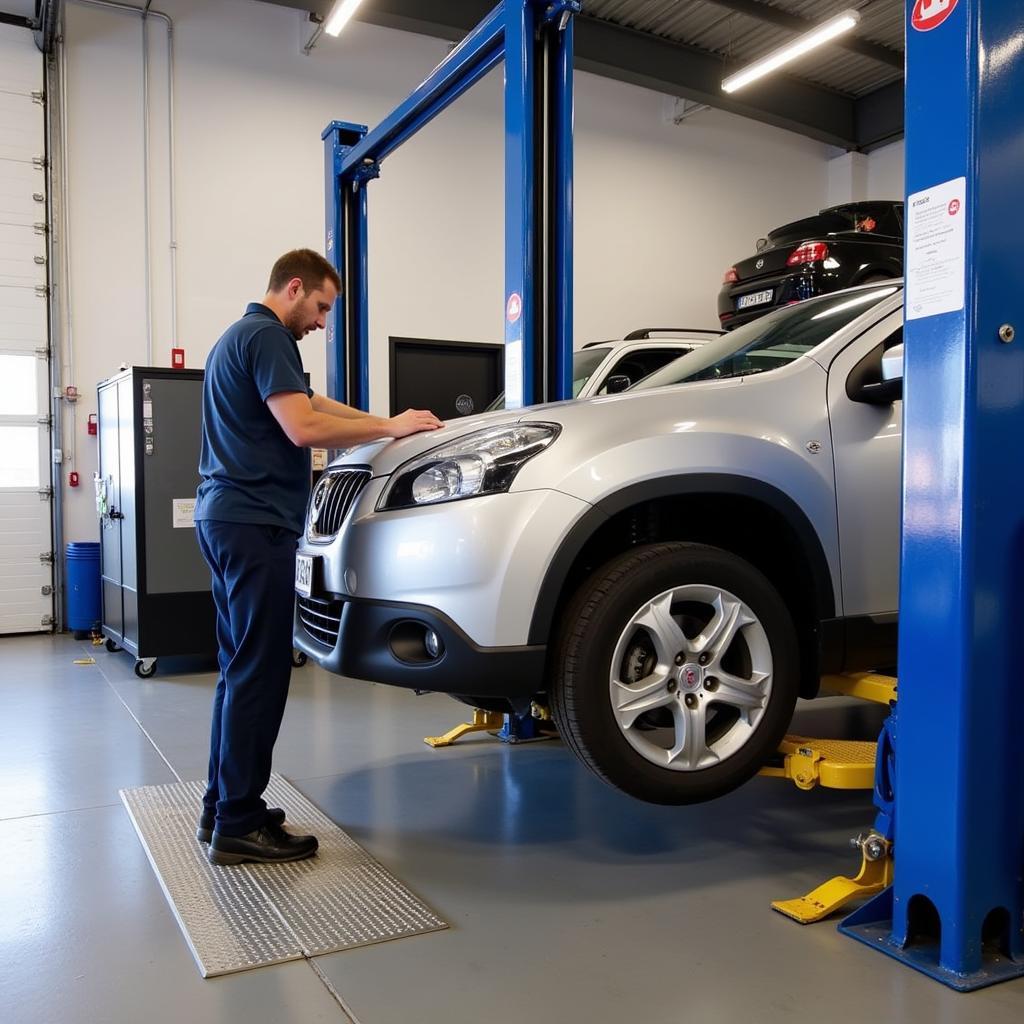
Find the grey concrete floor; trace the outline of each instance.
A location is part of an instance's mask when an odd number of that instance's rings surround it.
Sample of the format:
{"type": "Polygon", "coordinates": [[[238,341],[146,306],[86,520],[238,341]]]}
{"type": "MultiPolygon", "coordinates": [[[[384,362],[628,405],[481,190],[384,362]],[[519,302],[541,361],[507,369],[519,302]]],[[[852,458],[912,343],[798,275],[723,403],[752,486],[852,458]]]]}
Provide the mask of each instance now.
{"type": "MultiPolygon", "coordinates": [[[[14,1024],[245,1021],[249,1024],[325,1021],[382,1024],[642,1021],[646,1024],[769,1024],[819,1017],[833,1024],[889,1022],[1018,1024],[1024,1014],[1024,980],[961,996],[842,936],[830,922],[803,929],[769,910],[771,899],[799,895],[827,877],[855,869],[846,840],[872,822],[867,794],[801,793],[784,783],[758,779],[718,803],[689,808],[655,808],[630,800],[591,777],[557,741],[509,748],[483,736],[440,752],[421,743],[463,717],[451,700],[333,679],[311,665],[296,671],[274,766],[453,924],[447,931],[205,981],[200,977],[117,795],[122,787],[204,777],[212,673],[203,666],[167,665],[150,681],[135,678],[130,658],[61,637],[0,639],[0,995],[3,1019],[14,1024]],[[73,659],[92,656],[96,665],[76,666],[73,659]]],[[[799,711],[801,732],[872,734],[878,713],[833,699],[799,711]]]]}

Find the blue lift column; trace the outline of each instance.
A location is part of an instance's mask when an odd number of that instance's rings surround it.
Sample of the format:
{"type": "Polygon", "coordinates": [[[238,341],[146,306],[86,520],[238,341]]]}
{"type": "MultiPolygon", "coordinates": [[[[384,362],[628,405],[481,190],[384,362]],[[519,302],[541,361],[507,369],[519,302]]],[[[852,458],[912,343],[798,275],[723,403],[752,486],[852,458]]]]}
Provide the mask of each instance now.
{"type": "Polygon", "coordinates": [[[327,319],[327,392],[329,396],[363,410],[368,410],[369,391],[368,374],[367,258],[366,228],[367,208],[366,181],[353,178],[346,181],[341,178],[343,160],[368,132],[366,126],[334,120],[323,132],[325,163],[325,221],[326,257],[336,267],[343,282],[342,293],[327,319]]]}
{"type": "Polygon", "coordinates": [[[539,402],[571,397],[572,319],[572,246],[573,16],[580,11],[580,0],[506,0],[503,6],[505,35],[505,405],[511,410],[539,402]]]}
{"type": "Polygon", "coordinates": [[[1024,631],[1024,400],[1024,277],[1020,255],[1024,211],[1024,25],[1019,0],[908,0],[906,107],[906,282],[903,518],[896,782],[894,886],[843,922],[843,931],[960,991],[1024,975],[1024,679],[1020,642],[1024,631]]]}

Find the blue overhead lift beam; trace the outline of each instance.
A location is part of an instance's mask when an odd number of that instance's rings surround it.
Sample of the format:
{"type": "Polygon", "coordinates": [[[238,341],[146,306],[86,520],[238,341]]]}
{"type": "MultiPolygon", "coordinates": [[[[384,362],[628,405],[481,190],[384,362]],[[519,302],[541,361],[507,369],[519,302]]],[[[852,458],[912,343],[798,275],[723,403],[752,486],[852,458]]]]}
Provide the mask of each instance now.
{"type": "Polygon", "coordinates": [[[579,11],[579,0],[504,0],[449,55],[412,94],[372,131],[361,125],[335,121],[324,130],[326,182],[326,253],[341,275],[345,288],[327,323],[327,394],[364,410],[369,406],[368,319],[367,186],[380,172],[382,161],[502,61],[505,65],[505,388],[507,408],[571,397],[572,310],[572,91],[573,15],[579,11]]]}
{"type": "Polygon", "coordinates": [[[910,0],[907,6],[906,157],[907,205],[903,521],[895,788],[895,870],[893,886],[843,922],[842,931],[961,991],[1024,975],[1024,687],[1020,639],[1024,631],[1024,484],[1020,456],[1024,438],[1024,287],[1020,251],[1024,230],[1021,183],[1024,178],[1024,21],[1019,0],[910,0]]]}

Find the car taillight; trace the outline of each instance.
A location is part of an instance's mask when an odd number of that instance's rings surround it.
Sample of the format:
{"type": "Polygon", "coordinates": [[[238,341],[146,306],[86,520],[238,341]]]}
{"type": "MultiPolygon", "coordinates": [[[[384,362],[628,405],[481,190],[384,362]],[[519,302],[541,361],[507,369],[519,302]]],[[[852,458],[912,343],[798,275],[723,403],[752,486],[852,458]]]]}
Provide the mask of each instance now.
{"type": "Polygon", "coordinates": [[[802,244],[790,254],[787,260],[789,266],[821,261],[827,258],[829,254],[828,246],[822,242],[808,242],[802,244]]]}
{"type": "Polygon", "coordinates": [[[739,278],[735,267],[730,267],[725,273],[723,277],[723,284],[736,283],[739,279],[739,278]]]}

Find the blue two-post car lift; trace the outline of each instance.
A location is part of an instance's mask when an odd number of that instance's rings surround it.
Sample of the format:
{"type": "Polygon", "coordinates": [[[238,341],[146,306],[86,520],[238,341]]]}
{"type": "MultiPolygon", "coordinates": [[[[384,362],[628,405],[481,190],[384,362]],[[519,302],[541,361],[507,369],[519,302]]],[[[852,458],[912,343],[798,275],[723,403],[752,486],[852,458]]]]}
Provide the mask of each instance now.
{"type": "Polygon", "coordinates": [[[506,408],[571,397],[572,309],[572,147],[573,15],[579,11],[579,0],[504,0],[445,59],[410,96],[371,132],[364,126],[334,121],[324,130],[326,182],[326,251],[342,277],[344,290],[327,324],[328,394],[364,410],[369,403],[368,346],[367,187],[380,174],[381,162],[501,62],[505,65],[505,379],[506,408]]]}
{"type": "MultiPolygon", "coordinates": [[[[891,716],[879,744],[877,840],[897,843],[892,885],[843,922],[842,931],[962,991],[1024,974],[1024,685],[1019,674],[1018,632],[1024,623],[1024,479],[1014,468],[1024,439],[1024,316],[1019,250],[1024,231],[1024,123],[1017,100],[1024,92],[1024,25],[1015,0],[908,0],[906,102],[907,221],[903,513],[898,722],[891,716]]],[[[383,159],[498,64],[505,62],[505,289],[506,401],[509,408],[569,396],[572,343],[572,19],[580,4],[569,0],[504,0],[376,130],[335,121],[325,130],[327,249],[346,286],[328,325],[328,393],[363,409],[368,407],[367,190],[383,159]]]]}

